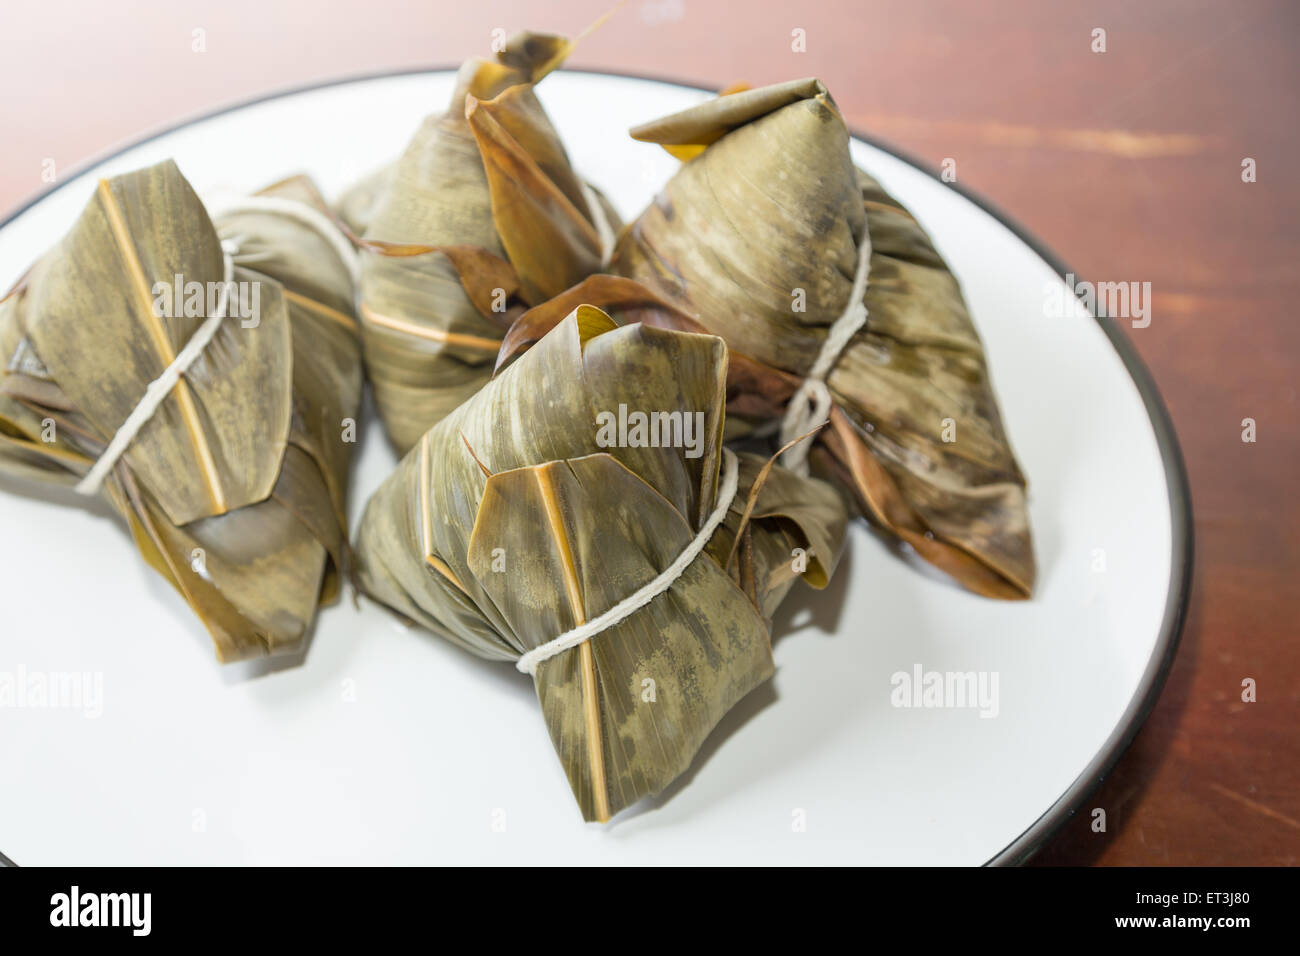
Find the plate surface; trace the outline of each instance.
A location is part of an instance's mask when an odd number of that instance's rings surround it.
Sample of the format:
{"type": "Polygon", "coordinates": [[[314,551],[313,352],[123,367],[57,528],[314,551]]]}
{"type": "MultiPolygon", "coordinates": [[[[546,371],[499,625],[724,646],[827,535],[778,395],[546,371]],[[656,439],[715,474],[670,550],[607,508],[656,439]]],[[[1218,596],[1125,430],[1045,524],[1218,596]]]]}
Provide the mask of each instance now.
{"type": "MultiPolygon", "coordinates": [[[[583,825],[548,739],[529,678],[400,625],[371,601],[325,608],[302,666],[216,665],[205,633],[178,596],[142,563],[110,511],[16,482],[0,482],[0,573],[6,614],[0,626],[0,674],[15,680],[79,673],[88,698],[78,708],[0,707],[0,850],[20,864],[466,862],[975,864],[1021,860],[1074,808],[1135,732],[1158,690],[1178,638],[1190,565],[1185,477],[1163,406],[1133,354],[1067,293],[1060,266],[983,206],[888,151],[856,139],[853,156],[914,212],[959,278],[987,348],[1008,432],[1029,480],[1040,587],[1032,602],[1003,603],[972,596],[895,551],[858,521],[838,578],[824,595],[797,588],[775,625],[776,677],[728,715],[682,782],[606,827],[583,825]],[[975,672],[996,695],[984,708],[894,707],[895,676],[921,671],[975,672]],[[1063,318],[1045,317],[1044,300],[1054,290],[1068,303],[1063,318]]],[[[454,74],[442,71],[369,78],[283,95],[193,122],[120,152],[71,179],[0,226],[0,285],[6,287],[73,223],[98,178],[174,157],[198,190],[253,189],[295,172],[308,171],[330,196],[400,152],[423,115],[445,108],[454,74]]],[[[663,151],[627,138],[627,127],[704,100],[706,92],[645,79],[567,72],[548,78],[539,91],[577,166],[631,220],[677,165],[663,151]]],[[[353,519],[395,462],[373,421],[355,468],[353,519]]]]}

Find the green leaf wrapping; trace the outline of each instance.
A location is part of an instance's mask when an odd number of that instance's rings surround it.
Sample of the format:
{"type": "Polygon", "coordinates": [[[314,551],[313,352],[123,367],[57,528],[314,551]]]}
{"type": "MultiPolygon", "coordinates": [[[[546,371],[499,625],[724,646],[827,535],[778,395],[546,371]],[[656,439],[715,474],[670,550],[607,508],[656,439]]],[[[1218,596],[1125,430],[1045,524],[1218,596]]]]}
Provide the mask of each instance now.
{"type": "MultiPolygon", "coordinates": [[[[342,418],[356,415],[360,396],[360,350],[348,271],[310,229],[273,215],[242,216],[237,226],[246,244],[275,252],[254,271],[236,267],[233,279],[256,289],[260,306],[255,324],[230,316],[108,475],[100,491],[124,518],[143,557],[179,591],[207,628],[221,662],[301,650],[318,604],[337,595],[347,547],[344,501],[351,444],[344,441],[342,418]]],[[[145,296],[158,284],[221,282],[224,272],[218,231],[176,165],[170,161],[104,182],[68,236],[42,259],[0,308],[0,471],[42,481],[72,485],[88,471],[125,418],[206,316],[186,316],[180,308],[157,310],[145,296]]],[[[269,191],[282,196],[303,187],[284,184],[269,191]]]]}
{"type": "MultiPolygon", "coordinates": [[[[361,297],[367,367],[380,413],[393,444],[403,453],[429,428],[476,391],[489,378],[503,331],[524,308],[564,289],[600,267],[602,251],[594,211],[532,86],[565,57],[570,44],[559,37],[521,34],[511,39],[496,61],[472,60],[463,65],[447,112],[426,118],[394,167],[349,197],[353,218],[366,224],[361,297]]],[[[593,191],[608,220],[618,226],[613,208],[593,191]]]]}
{"type": "MultiPolygon", "coordinates": [[[[360,579],[368,594],[479,656],[509,662],[615,605],[659,574],[683,551],[714,508],[719,481],[727,356],[720,339],[634,325],[620,329],[595,308],[579,307],[528,352],[424,436],[367,505],[357,544],[360,579]],[[620,406],[647,411],[703,413],[699,458],[682,447],[601,447],[597,416],[620,406]]],[[[814,552],[805,575],[816,585],[825,584],[842,547],[846,514],[834,489],[776,469],[777,479],[755,490],[763,461],[742,455],[740,490],[708,547],[667,591],[625,620],[540,665],[535,680],[546,723],[585,818],[602,820],[663,787],[683,771],[721,715],[772,672],[767,619],[796,576],[796,552],[814,552]],[[751,491],[756,491],[751,519],[742,521],[751,491]]]]}
{"type": "Polygon", "coordinates": [[[1036,577],[1023,478],[1002,425],[984,351],[956,280],[910,213],[850,162],[848,130],[821,82],[809,79],[727,96],[633,131],[633,135],[694,157],[679,169],[652,204],[622,233],[611,270],[644,286],[654,299],[671,304],[680,314],[658,309],[663,324],[704,330],[724,337],[736,359],[728,411],[752,427],[773,424],[820,351],[829,327],[844,312],[853,282],[858,242],[869,234],[872,248],[866,324],[843,351],[826,379],[834,401],[830,425],[819,437],[812,461],[854,494],[862,511],[975,592],[1002,598],[1029,597],[1036,577]],[[943,440],[948,419],[955,428],[955,441],[943,440]]]}

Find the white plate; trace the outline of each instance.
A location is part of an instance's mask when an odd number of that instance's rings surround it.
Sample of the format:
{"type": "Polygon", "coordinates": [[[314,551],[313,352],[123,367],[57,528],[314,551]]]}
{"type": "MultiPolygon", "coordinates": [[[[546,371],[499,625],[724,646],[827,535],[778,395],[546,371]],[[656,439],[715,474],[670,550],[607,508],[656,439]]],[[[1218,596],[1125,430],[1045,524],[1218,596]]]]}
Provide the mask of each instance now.
{"type": "MultiPolygon", "coordinates": [[[[976,864],[1024,859],[1079,803],[1122,750],[1154,700],[1178,638],[1190,564],[1185,477],[1162,404],[1128,345],[1071,297],[1067,318],[1044,318],[1044,294],[1066,271],[997,215],[893,153],[857,140],[853,156],[916,214],[960,279],[986,345],[1007,428],[1029,481],[1040,585],[1032,602],[1004,603],[976,597],[901,558],[859,523],[837,580],[824,596],[800,588],[777,622],[776,678],[740,704],[713,735],[683,782],[607,826],[583,825],[542,722],[530,679],[398,624],[374,603],[325,608],[302,666],[216,666],[206,635],[181,600],[139,560],[124,531],[103,507],[94,513],[12,482],[0,486],[1,676],[88,673],[103,684],[99,708],[0,708],[0,849],[20,864],[464,862],[976,864]],[[988,673],[998,679],[997,711],[892,707],[892,674],[923,670],[988,673]]],[[[0,228],[0,285],[6,286],[73,223],[98,178],[174,157],[197,189],[254,188],[301,169],[332,195],[399,152],[423,115],[446,106],[453,74],[441,71],[363,79],[282,95],[186,124],[111,156],[28,206],[0,228]]],[[[539,91],[579,167],[631,219],[676,167],[670,156],[625,136],[628,126],[703,101],[703,91],[641,79],[569,72],[549,77],[539,91]]],[[[355,474],[354,516],[394,463],[375,428],[369,430],[355,474]]]]}

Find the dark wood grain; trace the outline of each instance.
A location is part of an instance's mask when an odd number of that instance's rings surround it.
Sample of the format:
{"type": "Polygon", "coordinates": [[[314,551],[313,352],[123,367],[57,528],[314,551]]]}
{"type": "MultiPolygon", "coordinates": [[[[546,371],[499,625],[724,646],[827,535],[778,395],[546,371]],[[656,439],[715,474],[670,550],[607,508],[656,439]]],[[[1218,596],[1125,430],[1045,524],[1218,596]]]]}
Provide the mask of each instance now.
{"type": "MultiPolygon", "coordinates": [[[[1182,646],[1163,696],[1133,746],[1088,804],[1108,809],[1108,832],[1092,833],[1087,813],[1070,822],[1035,861],[1047,864],[1294,864],[1300,854],[1300,531],[1298,405],[1300,206],[1295,96],[1300,87],[1300,6],[1288,2],[1177,0],[1060,4],[1028,2],[749,2],[693,0],[633,0],[574,56],[574,65],[654,74],[719,86],[742,80],[756,84],[815,74],[826,80],[851,123],[935,165],[953,158],[959,181],[1009,212],[1089,279],[1150,281],[1154,295],[1152,325],[1129,333],[1166,397],[1185,453],[1192,483],[1197,551],[1194,592],[1182,646]],[[1256,419],[1258,442],[1241,442],[1242,418],[1256,419]],[[1258,681],[1258,702],[1241,702],[1241,681],[1258,681]],[[1258,182],[1242,183],[1241,161],[1257,160],[1258,182]],[[1091,51],[1091,30],[1107,30],[1107,52],[1091,51]],[[791,52],[793,29],[806,30],[807,53],[791,52]]],[[[547,4],[233,0],[220,4],[48,2],[0,12],[0,207],[13,206],[40,189],[45,158],[64,171],[143,131],[278,88],[367,71],[452,62],[486,46],[492,27],[578,30],[607,7],[605,0],[547,4]],[[192,30],[205,29],[207,53],[192,52],[192,30]]]]}

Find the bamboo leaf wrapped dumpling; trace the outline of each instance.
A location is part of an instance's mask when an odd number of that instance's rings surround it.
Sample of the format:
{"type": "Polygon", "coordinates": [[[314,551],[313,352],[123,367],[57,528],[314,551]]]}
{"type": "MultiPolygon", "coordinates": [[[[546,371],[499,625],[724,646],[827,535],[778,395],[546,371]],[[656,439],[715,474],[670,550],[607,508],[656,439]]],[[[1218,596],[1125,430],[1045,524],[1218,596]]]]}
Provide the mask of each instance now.
{"type": "MultiPolygon", "coordinates": [[[[332,547],[332,554],[346,549],[346,495],[364,378],[361,357],[361,331],[354,307],[360,268],[355,251],[330,219],[330,209],[311,179],[298,175],[271,186],[242,201],[235,200],[216,215],[214,223],[222,239],[234,243],[238,250],[234,259],[281,283],[293,330],[294,422],[293,441],[312,457],[328,487],[343,539],[332,547]]],[[[329,591],[332,597],[336,586],[331,578],[329,591]]]]}
{"type": "MultiPolygon", "coordinates": [[[[177,589],[208,629],[221,662],[295,651],[302,646],[318,604],[337,595],[347,542],[342,509],[347,455],[336,414],[355,414],[360,394],[357,330],[337,336],[295,303],[294,285],[323,296],[306,276],[335,291],[341,318],[351,311],[346,264],[324,258],[305,234],[264,234],[278,252],[274,268],[288,285],[236,263],[238,252],[221,240],[200,199],[171,161],[101,182],[93,198],[67,236],[42,259],[0,307],[0,471],[101,493],[124,518],[144,559],[177,589]]],[[[242,241],[253,245],[271,222],[248,217],[241,221],[242,241]]]]}
{"type": "Polygon", "coordinates": [[[571,45],[564,38],[525,33],[512,38],[495,61],[472,59],[461,68],[448,111],[425,120],[388,176],[373,206],[365,207],[364,190],[349,202],[362,208],[349,214],[367,223],[361,297],[367,367],[382,419],[395,446],[403,453],[430,427],[477,390],[489,378],[502,333],[525,307],[540,302],[599,270],[612,245],[617,216],[605,200],[578,178],[558,137],[532,87],[563,60],[571,45]]]}
{"type": "Polygon", "coordinates": [[[854,494],[862,511],[975,592],[1002,598],[1026,598],[1033,590],[1035,573],[1024,480],[1002,425],[984,351],[957,282],[914,217],[850,160],[848,130],[825,88],[815,78],[729,95],[633,130],[633,136],[689,157],[654,201],[622,234],[610,270],[638,282],[694,319],[698,327],[722,337],[753,373],[743,385],[745,417],[756,427],[779,420],[819,359],[831,363],[823,375],[831,425],[820,434],[813,457],[854,494]],[[856,281],[865,281],[865,324],[828,348],[828,333],[850,307],[856,281]]]}
{"type": "Polygon", "coordinates": [[[686,769],[705,737],[725,712],[773,671],[767,622],[799,574],[815,586],[824,586],[841,550],[846,517],[841,499],[829,485],[776,468],[765,474],[763,460],[722,450],[727,352],[720,339],[634,325],[620,328],[596,308],[578,307],[516,362],[424,436],[367,505],[357,544],[361,585],[371,596],[472,653],[532,669],[545,721],[585,819],[602,820],[665,786],[686,769]],[[702,548],[657,595],[592,636],[530,666],[539,649],[583,626],[594,626],[633,594],[657,581],[693,547],[702,548]],[[636,432],[636,412],[665,414],[682,440],[651,443],[649,431],[636,432]]]}

